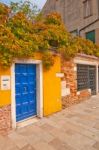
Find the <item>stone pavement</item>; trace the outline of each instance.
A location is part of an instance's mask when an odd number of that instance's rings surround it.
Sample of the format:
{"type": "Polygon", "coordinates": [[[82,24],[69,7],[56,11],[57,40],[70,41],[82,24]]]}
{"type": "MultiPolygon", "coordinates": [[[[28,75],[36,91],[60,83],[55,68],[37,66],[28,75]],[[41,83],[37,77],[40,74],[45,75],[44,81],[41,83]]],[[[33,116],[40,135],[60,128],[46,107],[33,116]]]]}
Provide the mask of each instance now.
{"type": "Polygon", "coordinates": [[[0,136],[0,150],[99,150],[99,96],[94,96],[89,100],[73,106],[55,114],[46,118],[44,118],[33,124],[29,126],[13,131],[7,136],[0,136]]]}

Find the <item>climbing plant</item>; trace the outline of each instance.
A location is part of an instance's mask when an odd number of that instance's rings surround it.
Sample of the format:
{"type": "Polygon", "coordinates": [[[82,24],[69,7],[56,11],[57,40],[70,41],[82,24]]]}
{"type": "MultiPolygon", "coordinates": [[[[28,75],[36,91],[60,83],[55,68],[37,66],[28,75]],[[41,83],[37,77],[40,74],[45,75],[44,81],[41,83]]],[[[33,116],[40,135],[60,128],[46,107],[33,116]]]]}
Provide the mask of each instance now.
{"type": "Polygon", "coordinates": [[[54,58],[53,51],[57,53],[60,53],[64,58],[68,59],[73,57],[77,55],[77,53],[83,53],[96,56],[99,57],[99,47],[91,42],[82,38],[78,37],[72,37],[71,35],[66,29],[59,14],[55,12],[49,14],[45,17],[44,17],[35,10],[36,7],[31,7],[29,2],[23,4],[15,3],[11,3],[11,6],[7,6],[1,3],[0,4],[0,62],[4,67],[9,66],[15,59],[16,58],[26,58],[33,57],[35,53],[41,53],[42,58],[44,66],[48,69],[48,68],[54,64],[54,58]]]}

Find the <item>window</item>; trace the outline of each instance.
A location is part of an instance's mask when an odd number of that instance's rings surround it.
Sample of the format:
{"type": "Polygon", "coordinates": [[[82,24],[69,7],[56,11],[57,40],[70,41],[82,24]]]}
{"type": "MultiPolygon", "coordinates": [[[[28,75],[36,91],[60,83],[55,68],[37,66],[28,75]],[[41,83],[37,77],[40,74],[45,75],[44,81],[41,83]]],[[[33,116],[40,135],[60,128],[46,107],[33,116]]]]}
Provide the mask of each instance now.
{"type": "Polygon", "coordinates": [[[79,90],[88,89],[88,66],[86,65],[79,65],[78,63],[77,68],[77,82],[78,92],[79,90]]]}
{"type": "Polygon", "coordinates": [[[79,91],[87,89],[91,89],[91,94],[94,95],[96,94],[96,66],[85,65],[81,64],[77,64],[77,90],[79,91]]]}
{"type": "Polygon", "coordinates": [[[85,0],[84,3],[84,18],[90,17],[92,14],[92,0],[85,0]]]}
{"type": "Polygon", "coordinates": [[[91,31],[86,33],[86,39],[91,40],[94,44],[95,42],[95,30],[91,31]]]}

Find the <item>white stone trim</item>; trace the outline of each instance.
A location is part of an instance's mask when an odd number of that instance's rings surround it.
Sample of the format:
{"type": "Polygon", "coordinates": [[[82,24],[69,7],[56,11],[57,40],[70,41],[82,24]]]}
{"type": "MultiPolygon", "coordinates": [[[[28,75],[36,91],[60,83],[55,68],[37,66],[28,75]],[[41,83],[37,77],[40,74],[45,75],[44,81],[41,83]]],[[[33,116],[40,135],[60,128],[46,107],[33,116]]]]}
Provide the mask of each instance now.
{"type": "Polygon", "coordinates": [[[15,62],[15,63],[12,64],[11,69],[11,107],[12,123],[12,128],[16,128],[17,127],[16,120],[16,109],[15,94],[15,65],[16,63],[29,64],[36,64],[37,66],[37,116],[41,118],[42,116],[43,118],[43,67],[42,62],[41,60],[37,60],[29,59],[28,60],[26,59],[18,60],[18,58],[15,62]]]}
{"type": "Polygon", "coordinates": [[[74,58],[74,63],[79,64],[90,65],[95,66],[99,63],[95,61],[92,62],[87,60],[81,60],[81,58],[74,58]]]}
{"type": "Polygon", "coordinates": [[[77,95],[79,96],[80,95],[80,91],[77,91],[77,95]]]}
{"type": "Polygon", "coordinates": [[[12,122],[12,128],[16,128],[16,114],[15,105],[16,107],[15,100],[15,64],[12,64],[11,69],[11,108],[12,122]]]}

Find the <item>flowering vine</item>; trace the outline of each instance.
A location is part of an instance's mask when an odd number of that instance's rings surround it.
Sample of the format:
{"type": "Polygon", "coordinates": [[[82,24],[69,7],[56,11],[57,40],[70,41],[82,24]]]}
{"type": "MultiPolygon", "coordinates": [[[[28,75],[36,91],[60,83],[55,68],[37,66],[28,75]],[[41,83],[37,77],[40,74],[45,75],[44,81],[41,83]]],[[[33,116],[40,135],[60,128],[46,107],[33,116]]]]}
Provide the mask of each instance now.
{"type": "MultiPolygon", "coordinates": [[[[56,53],[60,53],[65,59],[76,57],[77,53],[83,53],[96,56],[99,57],[99,47],[90,41],[84,39],[79,37],[72,37],[71,35],[66,29],[63,23],[59,14],[55,12],[51,13],[45,17],[40,17],[39,19],[39,15],[36,15],[36,17],[32,18],[28,16],[22,11],[21,10],[13,13],[13,7],[14,7],[15,10],[14,4],[12,8],[1,3],[0,4],[0,63],[4,66],[8,66],[13,62],[15,58],[26,58],[33,57],[35,53],[39,52],[42,56],[42,58],[44,65],[47,69],[54,64],[53,53],[53,49],[56,53]]],[[[29,10],[28,12],[31,14],[29,10]]]]}

